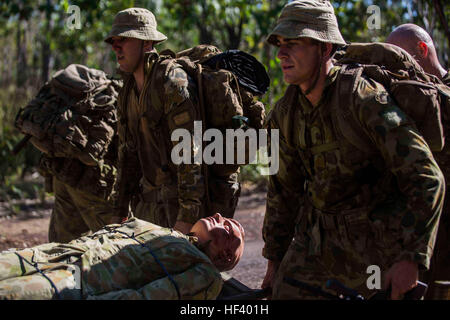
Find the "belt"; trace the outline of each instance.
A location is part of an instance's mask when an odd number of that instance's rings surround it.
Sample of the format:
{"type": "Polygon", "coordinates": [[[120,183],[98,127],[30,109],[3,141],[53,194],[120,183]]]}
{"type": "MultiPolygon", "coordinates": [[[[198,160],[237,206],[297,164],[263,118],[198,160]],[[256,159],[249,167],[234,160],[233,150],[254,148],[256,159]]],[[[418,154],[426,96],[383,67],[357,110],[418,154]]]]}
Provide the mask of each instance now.
{"type": "Polygon", "coordinates": [[[305,223],[304,225],[307,229],[305,231],[309,236],[311,240],[309,250],[309,255],[321,255],[322,251],[322,246],[323,232],[332,231],[336,231],[343,242],[349,242],[348,235],[367,226],[369,220],[368,215],[371,210],[371,207],[362,207],[354,209],[331,212],[322,211],[309,204],[311,206],[307,210],[306,215],[308,228],[305,223]]]}

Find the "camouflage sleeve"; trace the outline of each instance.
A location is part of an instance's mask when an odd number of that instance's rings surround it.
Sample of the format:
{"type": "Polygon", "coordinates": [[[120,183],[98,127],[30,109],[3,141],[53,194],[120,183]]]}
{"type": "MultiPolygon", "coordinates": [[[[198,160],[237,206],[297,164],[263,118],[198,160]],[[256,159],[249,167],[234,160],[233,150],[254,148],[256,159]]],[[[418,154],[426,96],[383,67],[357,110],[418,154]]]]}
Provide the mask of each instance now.
{"type": "MultiPolygon", "coordinates": [[[[198,263],[186,271],[172,276],[174,281],[178,287],[180,295],[180,299],[199,300],[212,300],[216,299],[220,292],[222,287],[222,279],[219,272],[211,265],[202,264],[198,263]]],[[[154,281],[138,289],[127,289],[109,292],[104,294],[92,296],[88,296],[87,299],[92,300],[116,300],[120,299],[127,300],[178,300],[178,294],[173,282],[167,277],[165,277],[154,281]]]]}
{"type": "Polygon", "coordinates": [[[406,208],[396,208],[396,212],[391,212],[386,227],[386,232],[393,233],[388,235],[395,237],[401,245],[401,250],[394,262],[402,260],[414,261],[428,269],[432,253],[445,191],[444,177],[435,161],[428,146],[423,138],[418,132],[412,120],[393,102],[383,86],[371,80],[363,79],[358,85],[355,100],[356,113],[363,127],[383,157],[387,167],[395,176],[400,192],[405,196],[406,208]]]}
{"type": "MultiPolygon", "coordinates": [[[[202,172],[202,165],[193,161],[194,155],[200,150],[194,138],[194,121],[201,121],[200,111],[198,110],[197,91],[195,83],[186,73],[181,67],[175,67],[170,70],[168,74],[164,86],[164,95],[171,98],[167,99],[163,110],[167,115],[169,138],[176,129],[187,129],[191,136],[191,141],[190,145],[191,151],[191,164],[180,163],[177,167],[178,195],[179,209],[177,220],[189,223],[194,223],[201,218],[201,208],[205,192],[204,178],[202,172]]],[[[174,147],[178,141],[173,142],[174,147]]]]}
{"type": "MultiPolygon", "coordinates": [[[[279,169],[278,173],[269,177],[269,184],[267,198],[266,211],[263,226],[263,237],[265,244],[262,254],[265,258],[275,261],[281,261],[290,244],[294,234],[294,224],[304,192],[303,186],[305,179],[300,169],[300,160],[295,149],[289,146],[286,138],[280,129],[279,138],[279,169]]],[[[269,130],[278,130],[279,126],[272,112],[267,118],[269,130]]],[[[268,150],[270,150],[270,139],[269,144],[268,150]]]]}

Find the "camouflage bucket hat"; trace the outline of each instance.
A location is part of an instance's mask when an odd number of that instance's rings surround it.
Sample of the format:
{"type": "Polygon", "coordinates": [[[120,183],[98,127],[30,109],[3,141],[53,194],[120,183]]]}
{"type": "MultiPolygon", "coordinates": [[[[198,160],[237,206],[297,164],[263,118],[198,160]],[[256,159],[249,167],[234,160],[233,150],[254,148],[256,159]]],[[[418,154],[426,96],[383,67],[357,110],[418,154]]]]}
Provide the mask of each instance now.
{"type": "Polygon", "coordinates": [[[285,38],[298,38],[305,37],[314,39],[319,41],[341,45],[346,44],[339,30],[337,21],[333,7],[329,1],[309,0],[297,0],[286,5],[281,12],[280,16],[275,27],[266,40],[269,44],[276,45],[278,44],[277,36],[281,36],[285,38]]]}
{"type": "Polygon", "coordinates": [[[151,40],[155,42],[160,42],[164,41],[168,38],[156,29],[157,23],[154,14],[145,8],[130,8],[119,12],[116,16],[112,26],[112,30],[104,41],[111,44],[111,37],[116,36],[134,38],[144,40],[151,40]]]}

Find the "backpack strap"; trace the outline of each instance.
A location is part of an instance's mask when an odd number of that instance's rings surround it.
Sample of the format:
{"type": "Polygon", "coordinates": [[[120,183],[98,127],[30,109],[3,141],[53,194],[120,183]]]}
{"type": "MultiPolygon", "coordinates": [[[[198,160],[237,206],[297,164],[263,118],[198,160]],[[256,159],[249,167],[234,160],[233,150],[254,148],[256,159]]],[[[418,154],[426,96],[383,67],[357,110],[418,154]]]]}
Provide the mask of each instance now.
{"type": "Polygon", "coordinates": [[[373,143],[365,132],[364,132],[352,113],[353,99],[356,89],[364,69],[365,68],[357,64],[352,65],[343,65],[337,80],[337,89],[333,99],[334,99],[332,109],[333,118],[337,120],[333,122],[336,131],[342,135],[345,139],[355,147],[360,150],[367,153],[373,153],[374,151],[372,147],[373,143]]]}

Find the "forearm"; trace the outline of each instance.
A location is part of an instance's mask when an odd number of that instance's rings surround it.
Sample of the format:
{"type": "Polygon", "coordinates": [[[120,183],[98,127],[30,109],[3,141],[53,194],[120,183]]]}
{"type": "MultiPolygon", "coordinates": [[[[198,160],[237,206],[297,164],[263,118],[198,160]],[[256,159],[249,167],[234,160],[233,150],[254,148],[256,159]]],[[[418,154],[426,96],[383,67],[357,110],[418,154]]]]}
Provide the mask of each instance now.
{"type": "MultiPolygon", "coordinates": [[[[270,176],[267,198],[266,211],[263,227],[263,237],[265,244],[263,251],[263,256],[270,260],[277,261],[281,261],[291,241],[294,234],[295,223],[299,210],[300,204],[304,194],[304,184],[305,178],[301,171],[302,164],[295,149],[290,147],[286,141],[285,137],[281,135],[279,143],[280,148],[279,159],[279,170],[277,174],[270,176]]],[[[276,121],[271,121],[271,128],[277,128],[276,121]]]]}
{"type": "Polygon", "coordinates": [[[262,253],[266,259],[274,261],[281,261],[289,246],[294,235],[295,223],[299,209],[297,200],[301,197],[301,194],[289,194],[281,192],[274,194],[269,188],[269,193],[267,198],[266,211],[263,224],[263,239],[265,243],[262,253]]]}

